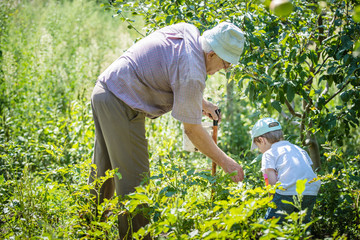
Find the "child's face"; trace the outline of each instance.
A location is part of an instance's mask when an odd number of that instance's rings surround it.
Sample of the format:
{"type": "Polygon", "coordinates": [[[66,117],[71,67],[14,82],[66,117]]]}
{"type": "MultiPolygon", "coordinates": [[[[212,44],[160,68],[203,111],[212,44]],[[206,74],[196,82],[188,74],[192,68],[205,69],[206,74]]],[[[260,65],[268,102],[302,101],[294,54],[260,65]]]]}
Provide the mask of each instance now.
{"type": "Polygon", "coordinates": [[[269,143],[266,138],[262,137],[258,137],[258,141],[254,141],[261,153],[263,153],[270,149],[270,148],[272,144],[269,143]]]}

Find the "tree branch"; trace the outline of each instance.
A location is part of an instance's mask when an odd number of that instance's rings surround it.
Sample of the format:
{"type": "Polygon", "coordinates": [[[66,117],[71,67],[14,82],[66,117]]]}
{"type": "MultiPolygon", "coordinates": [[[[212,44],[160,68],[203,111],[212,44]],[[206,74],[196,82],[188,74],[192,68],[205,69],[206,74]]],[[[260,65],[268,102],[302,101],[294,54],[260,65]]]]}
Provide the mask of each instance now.
{"type": "Polygon", "coordinates": [[[347,81],[335,94],[325,101],[324,105],[325,105],[329,102],[340,93],[341,93],[344,88],[350,83],[350,79],[347,80],[347,81]]]}
{"type": "MultiPolygon", "coordinates": [[[[287,115],[283,110],[281,113],[281,115],[287,120],[291,120],[291,117],[287,115]]],[[[292,124],[298,126],[300,126],[300,123],[295,121],[291,121],[292,124]]]]}
{"type": "Polygon", "coordinates": [[[134,27],[134,25],[121,13],[123,12],[119,12],[120,14],[125,20],[132,28],[133,29],[139,34],[143,37],[145,37],[145,35],[144,35],[134,27]]]}
{"type": "Polygon", "coordinates": [[[326,94],[327,94],[327,93],[329,90],[329,84],[330,83],[326,82],[326,85],[324,89],[320,95],[320,97],[321,97],[326,94]]]}
{"type": "MultiPolygon", "coordinates": [[[[329,56],[327,56],[319,67],[316,71],[315,73],[314,71],[314,75],[317,75],[320,71],[321,69],[329,58],[329,56]]],[[[308,85],[313,79],[313,78],[311,75],[306,82],[305,81],[304,85],[308,85]]]]}
{"type": "Polygon", "coordinates": [[[299,113],[295,112],[295,111],[294,109],[288,101],[289,100],[285,99],[285,103],[289,111],[293,116],[301,118],[303,116],[299,113]]]}

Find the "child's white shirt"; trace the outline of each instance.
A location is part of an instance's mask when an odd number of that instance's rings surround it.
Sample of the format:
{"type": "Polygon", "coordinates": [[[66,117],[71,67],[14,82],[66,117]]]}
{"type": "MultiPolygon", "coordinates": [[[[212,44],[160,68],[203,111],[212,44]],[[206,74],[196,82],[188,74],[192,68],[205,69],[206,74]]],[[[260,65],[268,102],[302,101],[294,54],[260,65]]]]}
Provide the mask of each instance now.
{"type": "Polygon", "coordinates": [[[317,177],[313,170],[311,166],[312,162],[307,152],[301,148],[287,141],[282,141],[272,144],[270,149],[263,153],[262,157],[262,161],[261,170],[263,171],[268,168],[274,169],[277,173],[277,181],[281,183],[281,187],[286,190],[281,190],[278,188],[276,192],[283,195],[297,195],[296,188],[296,181],[306,179],[308,180],[303,195],[317,195],[321,184],[320,180],[310,183],[308,182],[317,177]]]}

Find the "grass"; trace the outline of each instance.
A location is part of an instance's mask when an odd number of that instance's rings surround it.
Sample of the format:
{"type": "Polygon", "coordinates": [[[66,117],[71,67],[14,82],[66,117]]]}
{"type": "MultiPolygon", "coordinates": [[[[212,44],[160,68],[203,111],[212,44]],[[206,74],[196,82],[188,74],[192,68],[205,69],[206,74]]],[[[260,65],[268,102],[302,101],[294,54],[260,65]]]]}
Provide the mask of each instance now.
{"type": "Polygon", "coordinates": [[[1,87],[2,91],[1,112],[0,176],[1,184],[0,190],[1,198],[1,238],[32,238],[36,236],[46,236],[55,232],[60,236],[70,238],[81,235],[83,230],[75,227],[82,208],[88,206],[84,199],[87,193],[84,189],[79,193],[82,188],[86,188],[86,180],[93,146],[94,130],[89,102],[91,91],[98,75],[132,43],[135,38],[130,31],[126,31],[126,25],[114,18],[93,1],[17,1],[2,3],[3,29],[1,33],[1,87]],[[75,233],[69,227],[81,232],[75,233]]]}

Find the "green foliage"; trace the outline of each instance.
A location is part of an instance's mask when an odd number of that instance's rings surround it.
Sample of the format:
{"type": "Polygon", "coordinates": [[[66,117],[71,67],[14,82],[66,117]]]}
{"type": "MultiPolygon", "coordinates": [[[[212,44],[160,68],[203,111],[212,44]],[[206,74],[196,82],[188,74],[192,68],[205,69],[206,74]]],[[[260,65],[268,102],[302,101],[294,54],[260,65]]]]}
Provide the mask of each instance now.
{"type": "MultiPolygon", "coordinates": [[[[249,151],[250,141],[248,132],[253,122],[260,116],[276,113],[276,108],[287,109],[277,91],[281,89],[289,102],[319,95],[316,91],[310,96],[310,90],[299,87],[289,71],[289,78],[281,68],[286,63],[275,58],[285,53],[296,35],[284,36],[278,40],[266,36],[276,37],[281,32],[288,31],[289,23],[274,17],[260,4],[225,1],[192,2],[188,1],[116,1],[125,7],[119,16],[137,28],[142,19],[131,23],[128,10],[144,15],[148,33],[161,26],[181,21],[189,21],[200,27],[201,31],[214,25],[217,20],[243,21],[242,27],[254,41],[251,46],[254,51],[244,56],[247,66],[237,66],[233,72],[226,75],[228,81],[227,90],[220,82],[220,74],[208,80],[206,97],[219,104],[226,117],[219,127],[219,146],[244,167],[245,181],[239,184],[234,183],[219,169],[215,177],[210,174],[211,161],[199,153],[182,152],[182,126],[168,114],[158,119],[147,122],[151,173],[149,184],[138,187],[135,192],[121,199],[116,197],[99,204],[89,191],[97,192],[102,183],[112,177],[120,177],[115,170],[108,172],[107,177],[96,179],[91,185],[87,184],[94,137],[94,129],[91,117],[90,94],[96,78],[131,42],[125,25],[120,25],[98,6],[86,1],[0,1],[1,44],[0,49],[0,115],[0,239],[117,239],[117,215],[126,213],[130,217],[140,212],[149,216],[151,223],[134,234],[138,240],[149,233],[157,239],[305,239],[310,237],[305,231],[311,224],[313,238],[360,239],[359,193],[359,155],[354,149],[359,145],[357,128],[351,126],[348,134],[353,134],[341,148],[323,138],[323,167],[319,177],[323,183],[313,214],[313,223],[302,225],[303,211],[288,216],[289,222],[282,226],[276,224],[277,220],[264,221],[264,215],[267,207],[271,205],[268,193],[274,193],[274,188],[264,186],[260,169],[261,157],[249,151]],[[267,76],[259,70],[268,68],[267,76]],[[274,74],[279,77],[277,82],[273,80],[274,74]],[[285,46],[275,51],[280,43],[285,46]],[[266,21],[272,21],[266,28],[266,21]]],[[[346,106],[349,112],[356,103],[357,90],[352,83],[353,79],[334,99],[308,114],[316,124],[318,112],[323,118],[321,124],[328,129],[337,128],[347,117],[345,107],[333,109],[333,105],[346,106]]],[[[331,48],[326,49],[334,55],[324,75],[341,74],[352,69],[342,58],[335,60],[336,50],[331,48]]],[[[302,48],[306,56],[299,55],[300,47],[287,57],[293,66],[299,58],[319,64],[323,59],[316,59],[317,52],[302,48]]],[[[341,58],[350,55],[348,39],[336,36],[326,41],[337,43],[340,38],[341,58]]],[[[298,139],[298,134],[289,123],[284,121],[284,129],[289,139],[298,139]]],[[[333,31],[340,36],[341,31],[349,31],[358,25],[347,26],[345,20],[333,31]]],[[[309,71],[305,63],[295,71],[309,71]]],[[[355,70],[344,75],[350,79],[357,74],[355,70]]],[[[328,79],[315,79],[318,84],[324,84],[328,79]]],[[[346,10],[338,8],[339,19],[346,10]]],[[[334,83],[341,84],[342,79],[333,78],[334,83]]],[[[295,13],[286,21],[293,20],[295,13]]],[[[306,34],[304,29],[299,36],[306,34]]],[[[346,61],[355,59],[349,56],[346,61]]]]}
{"type": "MultiPolygon", "coordinates": [[[[298,235],[299,231],[293,232],[296,226],[291,224],[282,228],[276,224],[277,220],[265,221],[263,218],[270,199],[268,192],[273,193],[274,189],[264,187],[263,183],[258,181],[255,185],[250,179],[237,185],[231,182],[229,176],[221,174],[215,177],[211,176],[209,169],[210,163],[203,159],[198,159],[196,163],[182,164],[186,161],[186,155],[178,151],[172,151],[166,146],[157,149],[157,154],[153,154],[151,161],[157,167],[153,169],[150,184],[145,186],[139,187],[135,193],[129,195],[124,204],[127,211],[132,213],[138,210],[137,206],[147,204],[151,219],[151,223],[145,228],[137,233],[137,239],[150,232],[153,237],[164,237],[170,239],[251,239],[259,237],[266,239],[273,237],[289,237],[306,236],[305,230],[302,235],[298,235]],[[201,164],[204,160],[208,168],[202,171],[201,164]]],[[[156,140],[156,132],[152,132],[153,136],[150,140],[156,140]]],[[[291,216],[297,220],[301,216],[291,216]]],[[[301,229],[301,221],[296,229],[301,229]]],[[[168,115],[164,123],[170,120],[168,115]]]]}
{"type": "Polygon", "coordinates": [[[92,195],[90,195],[90,189],[99,190],[94,187],[100,185],[109,178],[114,176],[114,170],[106,178],[98,179],[91,185],[87,185],[85,180],[88,176],[88,168],[89,162],[63,167],[48,172],[44,171],[34,174],[30,172],[28,166],[25,166],[21,179],[15,180],[11,180],[1,183],[0,187],[13,188],[12,196],[8,198],[5,205],[2,209],[1,222],[1,239],[10,239],[15,237],[18,239],[31,239],[39,236],[56,239],[63,238],[67,239],[94,238],[104,236],[105,231],[110,238],[116,239],[117,235],[116,223],[117,219],[116,215],[118,211],[116,198],[97,205],[92,195]],[[114,214],[109,215],[104,214],[110,211],[114,214]],[[61,180],[57,178],[61,175],[61,180]]]}
{"type": "Polygon", "coordinates": [[[104,234],[101,229],[114,228],[115,217],[105,226],[97,219],[93,219],[94,224],[100,224],[100,228],[91,224],[92,215],[90,205],[91,199],[85,179],[88,175],[88,167],[94,140],[94,129],[89,98],[93,86],[98,75],[109,63],[105,56],[117,55],[131,43],[126,32],[120,46],[117,37],[125,27],[117,24],[95,5],[84,1],[0,1],[1,42],[0,47],[0,115],[0,238],[30,239],[39,236],[57,238],[78,238],[82,235],[104,234]],[[78,216],[91,214],[86,219],[78,216]],[[110,37],[104,39],[105,34],[110,37]]]}
{"type": "Polygon", "coordinates": [[[314,227],[320,236],[325,235],[324,230],[325,228],[335,233],[337,229],[343,229],[342,231],[347,233],[348,239],[356,239],[359,235],[360,218],[359,203],[360,191],[359,193],[360,175],[359,167],[360,160],[359,155],[353,157],[347,156],[342,149],[335,149],[327,145],[327,152],[325,153],[326,161],[327,174],[322,177],[322,184],[321,193],[318,197],[318,199],[321,203],[317,209],[315,209],[315,214],[317,214],[321,217],[314,227]]]}

